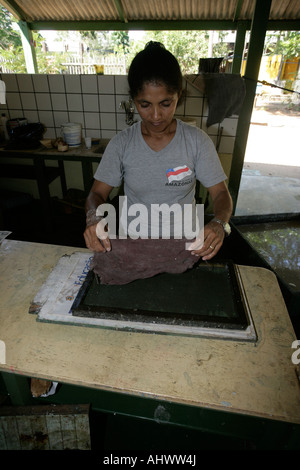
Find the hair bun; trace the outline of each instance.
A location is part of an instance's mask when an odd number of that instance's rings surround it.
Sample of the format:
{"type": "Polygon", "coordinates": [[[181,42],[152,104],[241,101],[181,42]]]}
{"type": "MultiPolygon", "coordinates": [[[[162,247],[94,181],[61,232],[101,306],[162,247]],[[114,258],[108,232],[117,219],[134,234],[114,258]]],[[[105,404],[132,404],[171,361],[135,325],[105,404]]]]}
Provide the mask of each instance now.
{"type": "Polygon", "coordinates": [[[145,49],[150,50],[158,49],[162,48],[160,49],[165,49],[165,47],[161,42],[153,41],[149,41],[145,46],[144,50],[145,49]]]}
{"type": "Polygon", "coordinates": [[[144,47],[144,49],[138,52],[132,61],[128,73],[128,80],[130,97],[134,99],[143,89],[145,85],[151,83],[163,85],[167,88],[168,92],[177,93],[180,97],[182,89],[182,75],[179,64],[176,58],[171,52],[167,50],[163,44],[157,41],[149,41],[144,47]]]}

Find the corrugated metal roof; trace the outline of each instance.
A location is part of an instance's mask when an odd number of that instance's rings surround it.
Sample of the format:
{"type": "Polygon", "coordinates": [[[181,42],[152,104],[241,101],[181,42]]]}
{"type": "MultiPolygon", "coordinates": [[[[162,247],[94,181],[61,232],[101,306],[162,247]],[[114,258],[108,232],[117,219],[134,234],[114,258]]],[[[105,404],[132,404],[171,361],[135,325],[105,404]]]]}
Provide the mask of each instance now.
{"type": "MultiPolygon", "coordinates": [[[[214,20],[251,20],[256,0],[137,0],[13,0],[0,0],[0,3],[21,19],[29,23],[33,22],[48,21],[54,22],[71,21],[127,21],[130,25],[130,21],[161,21],[214,20]]],[[[300,0],[272,0],[269,20],[300,20],[300,0]]]]}

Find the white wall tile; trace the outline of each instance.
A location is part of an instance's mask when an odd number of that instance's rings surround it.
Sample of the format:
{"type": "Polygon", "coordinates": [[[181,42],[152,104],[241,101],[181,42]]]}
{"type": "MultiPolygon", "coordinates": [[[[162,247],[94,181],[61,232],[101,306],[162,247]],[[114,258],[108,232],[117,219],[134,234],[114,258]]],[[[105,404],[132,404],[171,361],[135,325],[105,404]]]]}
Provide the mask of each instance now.
{"type": "Polygon", "coordinates": [[[13,119],[25,117],[27,116],[24,116],[24,113],[22,109],[13,109],[15,110],[10,110],[9,115],[10,119],[13,119]]]}
{"type": "MultiPolygon", "coordinates": [[[[21,97],[22,107],[25,109],[23,110],[30,109],[37,109],[37,105],[34,93],[21,93],[21,97]]],[[[50,102],[50,99],[48,95],[45,95],[48,97],[48,98],[50,102]]]]}
{"type": "Polygon", "coordinates": [[[86,128],[95,129],[100,129],[100,121],[99,114],[97,113],[85,113],[84,118],[85,116],[85,126],[86,128]]]}
{"type": "Polygon", "coordinates": [[[84,136],[86,136],[94,138],[101,138],[99,127],[98,129],[93,129],[85,128],[84,132],[84,136]]]}
{"type": "Polygon", "coordinates": [[[97,76],[98,84],[98,90],[100,94],[113,94],[115,93],[114,76],[112,75],[108,76],[101,75],[97,76]]]}
{"type": "Polygon", "coordinates": [[[3,74],[5,73],[1,74],[2,80],[5,82],[6,86],[6,92],[16,92],[19,90],[17,80],[17,75],[15,74],[3,74]]]}
{"type": "Polygon", "coordinates": [[[234,145],[235,141],[235,137],[233,136],[222,136],[220,143],[219,149],[219,153],[233,153],[234,145]]]}
{"type": "Polygon", "coordinates": [[[81,87],[80,76],[78,75],[65,75],[65,85],[66,93],[81,93],[81,87]]]}
{"type": "Polygon", "coordinates": [[[219,124],[218,123],[211,125],[208,129],[206,125],[207,123],[207,118],[205,115],[202,120],[202,127],[203,131],[210,135],[217,135],[218,133],[219,128],[219,124]]]}
{"type": "Polygon", "coordinates": [[[67,109],[67,105],[66,96],[65,94],[57,93],[53,93],[51,94],[52,108],[53,110],[62,111],[66,111],[67,109]]]}
{"type": "Polygon", "coordinates": [[[121,104],[123,101],[128,102],[129,98],[129,95],[124,94],[122,95],[118,94],[116,95],[115,96],[115,102],[116,112],[119,113],[124,113],[125,115],[125,111],[124,108],[121,107],[121,104]]]}
{"type": "Polygon", "coordinates": [[[214,135],[217,135],[220,129],[222,128],[222,138],[226,136],[235,136],[237,127],[238,120],[234,118],[228,118],[224,119],[221,123],[216,123],[207,128],[206,124],[207,122],[207,117],[203,117],[202,124],[202,128],[206,133],[214,135]]]}
{"type": "Polygon", "coordinates": [[[40,120],[38,112],[35,110],[30,111],[26,110],[26,117],[29,123],[35,122],[39,122],[40,120]]]}
{"type": "Polygon", "coordinates": [[[68,110],[71,111],[82,111],[83,109],[82,99],[82,95],[78,94],[67,94],[67,102],[68,110]]]}
{"type": "Polygon", "coordinates": [[[101,137],[104,139],[110,139],[115,136],[117,132],[114,130],[103,129],[101,132],[101,137]]]}
{"type": "Polygon", "coordinates": [[[196,116],[200,116],[202,115],[203,103],[203,98],[198,98],[194,97],[196,98],[188,98],[186,99],[185,110],[185,114],[187,115],[196,116]]]}
{"type": "Polygon", "coordinates": [[[33,92],[34,90],[33,85],[32,78],[31,74],[17,74],[17,79],[20,92],[33,92]]]}
{"type": "Polygon", "coordinates": [[[22,107],[21,103],[20,94],[18,93],[7,93],[6,96],[6,101],[8,109],[12,110],[17,109],[21,109],[22,107]]]}
{"type": "Polygon", "coordinates": [[[54,139],[58,137],[60,137],[60,133],[54,128],[48,127],[45,132],[43,136],[44,139],[54,139]]]}
{"type": "Polygon", "coordinates": [[[186,91],[186,96],[189,97],[203,97],[204,95],[204,87],[203,85],[203,90],[200,90],[194,86],[188,83],[187,82],[186,91]]]}
{"type": "Polygon", "coordinates": [[[118,112],[117,117],[117,130],[120,131],[126,128],[128,128],[128,126],[126,122],[126,117],[125,113],[123,114],[119,114],[118,112]]]}
{"type": "Polygon", "coordinates": [[[232,136],[236,135],[236,132],[238,120],[238,119],[233,117],[231,118],[225,118],[220,125],[223,127],[223,135],[227,135],[232,136]]]}
{"type": "Polygon", "coordinates": [[[100,111],[101,112],[114,112],[115,110],[115,95],[99,95],[100,111]]]}
{"type": "Polygon", "coordinates": [[[185,102],[183,102],[177,106],[176,110],[176,114],[183,115],[184,115],[185,109],[185,102]]]}
{"type": "Polygon", "coordinates": [[[38,74],[34,74],[32,75],[33,85],[35,92],[49,92],[49,88],[48,77],[47,75],[38,74]]]}
{"type": "Polygon", "coordinates": [[[81,78],[82,92],[85,93],[97,94],[98,92],[97,79],[97,75],[81,75],[81,78]]]}
{"type": "Polygon", "coordinates": [[[101,123],[101,129],[112,130],[116,130],[116,114],[112,113],[101,113],[100,117],[101,123]]]}
{"type": "Polygon", "coordinates": [[[57,93],[61,92],[61,93],[65,92],[64,77],[63,75],[50,75],[48,76],[49,80],[49,84],[50,90],[52,93],[57,93]]]}
{"type": "Polygon", "coordinates": [[[97,96],[90,94],[83,94],[83,108],[85,112],[95,112],[99,111],[99,103],[98,96],[97,96]]]}
{"type": "Polygon", "coordinates": [[[69,118],[70,122],[76,123],[80,123],[84,128],[84,113],[82,112],[69,112],[69,118]]]}
{"type": "Polygon", "coordinates": [[[69,121],[69,116],[68,112],[54,111],[53,114],[55,126],[58,127],[65,123],[69,121]]]}
{"type": "MultiPolygon", "coordinates": [[[[36,93],[35,98],[36,96],[36,101],[37,109],[40,110],[51,110],[52,108],[51,102],[50,95],[45,93],[36,93]]],[[[22,100],[23,103],[23,97],[21,94],[22,100]]],[[[24,104],[24,108],[26,107],[24,104]]],[[[26,93],[25,98],[27,94],[26,93]]]]}
{"type": "Polygon", "coordinates": [[[115,75],[115,80],[116,94],[129,94],[129,87],[128,83],[127,76],[123,75],[115,75]]]}
{"type": "Polygon", "coordinates": [[[47,127],[54,127],[54,121],[52,112],[46,111],[39,111],[39,118],[40,122],[46,126],[47,127]]]}
{"type": "Polygon", "coordinates": [[[208,102],[207,98],[204,98],[203,111],[203,116],[208,116],[209,113],[209,109],[208,102]]]}

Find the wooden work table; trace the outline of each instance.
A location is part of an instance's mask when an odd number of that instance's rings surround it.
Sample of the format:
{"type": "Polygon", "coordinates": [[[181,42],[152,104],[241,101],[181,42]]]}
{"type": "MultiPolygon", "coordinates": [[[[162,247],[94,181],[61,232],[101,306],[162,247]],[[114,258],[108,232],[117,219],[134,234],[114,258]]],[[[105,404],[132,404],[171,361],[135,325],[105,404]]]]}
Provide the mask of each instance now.
{"type": "Polygon", "coordinates": [[[257,417],[264,422],[264,430],[268,429],[267,423],[291,424],[299,433],[300,415],[300,389],[295,366],[292,362],[292,343],[296,338],[275,275],[266,269],[246,266],[239,267],[258,336],[257,344],[249,342],[130,332],[60,324],[38,322],[35,315],[28,313],[29,305],[62,255],[84,250],[74,248],[6,240],[0,245],[0,340],[5,343],[6,361],[0,367],[12,397],[16,397],[17,404],[24,403],[13,388],[24,377],[36,377],[76,386],[85,392],[85,400],[93,402],[96,391],[103,393],[101,407],[110,411],[123,412],[126,405],[126,413],[167,422],[208,429],[212,424],[211,414],[222,417],[215,426],[229,427],[229,432],[233,432],[233,425],[230,421],[233,416],[239,417],[239,425],[234,432],[243,434],[248,424],[257,423],[257,417]]]}
{"type": "Polygon", "coordinates": [[[95,145],[90,149],[87,149],[83,143],[80,147],[72,148],[65,152],[61,152],[54,148],[48,149],[42,146],[35,149],[27,150],[18,149],[8,150],[4,147],[0,149],[0,177],[11,178],[36,180],[40,199],[44,214],[46,214],[45,223],[47,230],[51,230],[52,226],[51,221],[49,216],[52,211],[50,197],[49,184],[57,178],[60,178],[62,194],[65,195],[67,188],[65,175],[64,162],[69,161],[81,163],[81,167],[84,191],[87,196],[92,185],[93,177],[93,162],[99,163],[102,154],[109,139],[102,139],[99,144],[95,145]],[[57,167],[47,166],[47,161],[57,161],[57,167]],[[20,163],[20,160],[28,161],[26,164],[20,163]]]}
{"type": "MultiPolygon", "coordinates": [[[[63,166],[64,161],[76,161],[81,162],[84,188],[86,193],[89,191],[93,176],[92,165],[93,162],[99,162],[104,148],[108,141],[108,139],[101,139],[102,144],[92,146],[92,149],[87,149],[83,143],[80,147],[70,148],[65,152],[61,152],[54,148],[48,149],[42,146],[32,150],[8,150],[4,148],[0,148],[0,158],[3,162],[5,158],[8,166],[7,157],[13,165],[13,159],[15,158],[27,160],[32,158],[34,169],[35,167],[36,178],[40,187],[39,180],[42,184],[42,178],[44,175],[44,181],[47,182],[47,169],[45,165],[46,160],[58,161],[60,172],[56,174],[56,177],[60,175],[63,193],[65,189],[65,182],[63,166]]],[[[48,170],[52,168],[53,171],[53,167],[49,167],[48,170]]]]}

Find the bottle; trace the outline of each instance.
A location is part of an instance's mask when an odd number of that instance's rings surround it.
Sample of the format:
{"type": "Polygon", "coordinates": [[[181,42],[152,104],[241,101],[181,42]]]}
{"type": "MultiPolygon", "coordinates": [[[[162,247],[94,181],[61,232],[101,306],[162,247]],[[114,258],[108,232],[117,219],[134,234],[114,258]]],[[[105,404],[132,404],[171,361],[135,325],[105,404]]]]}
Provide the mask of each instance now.
{"type": "Polygon", "coordinates": [[[9,137],[7,129],[7,119],[5,114],[3,113],[2,112],[1,119],[1,133],[4,137],[4,140],[8,141],[9,139],[9,137]]]}

